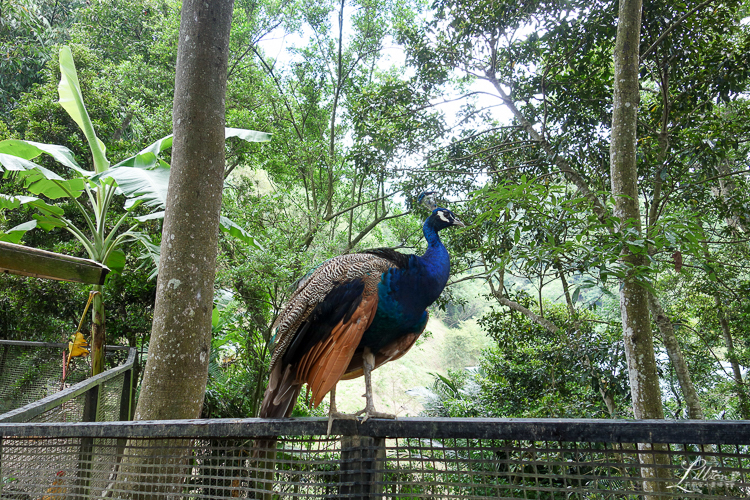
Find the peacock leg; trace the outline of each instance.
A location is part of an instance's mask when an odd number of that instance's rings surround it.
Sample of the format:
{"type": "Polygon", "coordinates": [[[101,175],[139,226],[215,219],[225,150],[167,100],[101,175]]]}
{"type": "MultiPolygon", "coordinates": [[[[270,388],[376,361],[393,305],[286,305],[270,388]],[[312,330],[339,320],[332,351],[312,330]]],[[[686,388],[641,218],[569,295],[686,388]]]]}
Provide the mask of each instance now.
{"type": "Polygon", "coordinates": [[[330,435],[332,427],[333,422],[335,418],[343,419],[356,420],[356,415],[352,414],[341,413],[337,411],[335,400],[335,396],[336,386],[334,385],[330,392],[330,398],[329,415],[327,431],[327,435],[330,435]]]}
{"type": "Polygon", "coordinates": [[[366,399],[366,408],[357,413],[357,415],[364,413],[363,423],[372,417],[377,418],[382,418],[395,419],[396,415],[375,411],[374,400],[372,390],[371,377],[371,373],[375,365],[375,356],[368,347],[365,347],[363,355],[363,367],[366,389],[365,397],[366,399]]]}

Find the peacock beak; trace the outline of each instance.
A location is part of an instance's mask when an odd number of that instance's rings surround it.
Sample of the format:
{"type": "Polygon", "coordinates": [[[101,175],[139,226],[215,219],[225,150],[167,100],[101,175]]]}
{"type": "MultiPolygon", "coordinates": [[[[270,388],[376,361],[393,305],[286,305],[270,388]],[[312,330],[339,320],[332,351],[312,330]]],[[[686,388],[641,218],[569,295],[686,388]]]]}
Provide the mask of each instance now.
{"type": "Polygon", "coordinates": [[[457,219],[454,219],[452,225],[461,227],[465,227],[465,224],[461,221],[457,219]]]}

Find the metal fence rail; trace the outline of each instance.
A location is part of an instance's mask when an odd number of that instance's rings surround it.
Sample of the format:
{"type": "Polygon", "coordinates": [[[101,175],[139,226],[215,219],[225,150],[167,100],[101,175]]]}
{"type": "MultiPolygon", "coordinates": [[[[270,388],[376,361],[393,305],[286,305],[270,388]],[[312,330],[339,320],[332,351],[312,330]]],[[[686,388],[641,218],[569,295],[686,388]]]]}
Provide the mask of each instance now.
{"type": "Polygon", "coordinates": [[[58,424],[0,424],[0,498],[187,498],[191,499],[256,498],[486,499],[491,498],[560,499],[750,498],[750,421],[653,421],[506,419],[446,419],[404,418],[393,421],[376,419],[363,423],[337,419],[330,435],[325,435],[327,419],[264,420],[260,419],[58,424]]]}
{"type": "Polygon", "coordinates": [[[67,348],[67,344],[0,340],[0,422],[68,422],[129,420],[131,406],[132,378],[136,356],[136,349],[120,346],[107,346],[107,351],[125,359],[121,365],[90,378],[86,378],[88,372],[81,370],[72,371],[66,379],[65,387],[61,389],[62,367],[62,352],[67,348]]]}

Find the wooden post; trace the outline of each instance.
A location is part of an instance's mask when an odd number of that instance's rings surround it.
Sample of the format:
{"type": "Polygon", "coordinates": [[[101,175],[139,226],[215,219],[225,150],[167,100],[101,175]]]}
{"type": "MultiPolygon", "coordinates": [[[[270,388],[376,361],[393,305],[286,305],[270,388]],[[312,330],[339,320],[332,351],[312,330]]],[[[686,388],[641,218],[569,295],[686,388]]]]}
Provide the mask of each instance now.
{"type": "Polygon", "coordinates": [[[341,441],[340,488],[340,497],[363,499],[373,499],[378,498],[382,495],[383,467],[385,460],[385,439],[366,436],[355,435],[357,436],[342,436],[341,441]]]}

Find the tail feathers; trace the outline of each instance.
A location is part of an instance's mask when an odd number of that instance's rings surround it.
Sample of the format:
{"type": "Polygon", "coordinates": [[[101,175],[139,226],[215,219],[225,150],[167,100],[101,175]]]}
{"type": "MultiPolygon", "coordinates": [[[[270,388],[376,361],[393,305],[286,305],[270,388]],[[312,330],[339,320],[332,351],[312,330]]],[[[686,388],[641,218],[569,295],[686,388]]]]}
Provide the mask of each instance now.
{"type": "Polygon", "coordinates": [[[301,383],[296,381],[291,366],[287,366],[282,376],[281,363],[277,363],[270,375],[268,387],[266,390],[259,414],[260,418],[285,418],[290,416],[292,412],[301,388],[301,383]]]}

